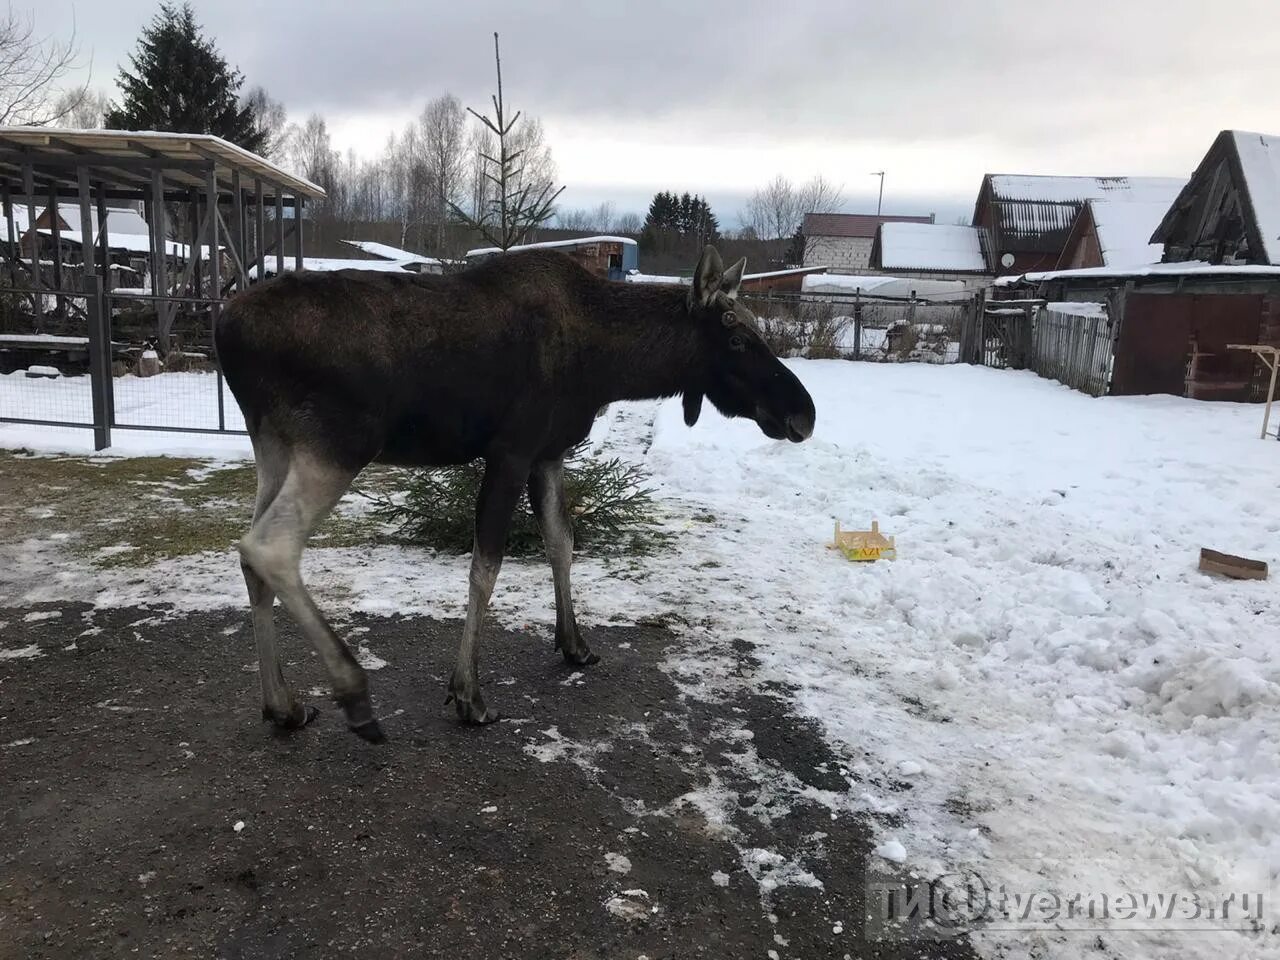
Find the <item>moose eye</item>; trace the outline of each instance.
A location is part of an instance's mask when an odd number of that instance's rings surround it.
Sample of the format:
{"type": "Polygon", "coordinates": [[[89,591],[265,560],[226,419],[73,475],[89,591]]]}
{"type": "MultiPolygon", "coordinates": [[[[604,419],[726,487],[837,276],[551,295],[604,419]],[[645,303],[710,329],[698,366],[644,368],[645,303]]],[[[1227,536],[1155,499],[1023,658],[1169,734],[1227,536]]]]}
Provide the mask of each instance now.
{"type": "Polygon", "coordinates": [[[739,320],[736,313],[732,311],[727,311],[722,314],[722,322],[725,327],[732,327],[738,324],[739,320]]]}
{"type": "Polygon", "coordinates": [[[734,334],[736,335],[731,336],[729,343],[732,350],[741,351],[745,349],[745,342],[742,336],[734,334]]]}

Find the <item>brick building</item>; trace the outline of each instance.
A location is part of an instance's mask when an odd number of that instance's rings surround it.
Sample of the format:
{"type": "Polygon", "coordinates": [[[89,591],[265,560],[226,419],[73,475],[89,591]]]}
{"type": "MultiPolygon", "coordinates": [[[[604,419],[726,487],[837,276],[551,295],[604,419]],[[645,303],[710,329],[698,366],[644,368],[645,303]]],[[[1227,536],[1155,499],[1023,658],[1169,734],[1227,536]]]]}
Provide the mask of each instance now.
{"type": "Polygon", "coordinates": [[[807,213],[804,218],[802,232],[805,238],[804,267],[827,266],[832,273],[865,273],[869,268],[872,250],[877,232],[882,224],[896,222],[930,224],[934,222],[934,216],[909,216],[854,214],[827,214],[807,213]]]}

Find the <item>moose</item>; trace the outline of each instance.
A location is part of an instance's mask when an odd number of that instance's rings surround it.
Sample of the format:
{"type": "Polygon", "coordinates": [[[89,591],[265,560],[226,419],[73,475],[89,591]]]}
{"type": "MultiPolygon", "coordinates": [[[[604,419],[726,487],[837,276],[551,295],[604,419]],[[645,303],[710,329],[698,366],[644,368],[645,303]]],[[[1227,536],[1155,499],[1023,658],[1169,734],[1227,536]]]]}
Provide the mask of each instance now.
{"type": "Polygon", "coordinates": [[[695,424],[705,396],[725,416],[752,419],[767,437],[802,442],[814,432],[815,408],[808,391],[768,348],[750,311],[737,299],[746,259],[725,268],[715,248],[707,246],[689,286],[634,284],[604,280],[557,251],[529,250],[504,254],[452,275],[436,276],[351,270],[290,273],[250,288],[230,301],[216,324],[215,341],[226,382],[242,408],[255,455],[258,487],[252,525],[238,545],[259,660],[264,719],[283,729],[299,729],[317,718],[318,709],[301,704],[284,679],[274,631],[273,608],[277,597],[320,656],[351,731],[373,743],[385,739],[372,707],[366,673],[320,611],[300,577],[300,556],[311,533],[370,462],[429,467],[485,461],[477,505],[465,624],[447,694],[464,724],[486,724],[497,719],[478,689],[478,651],[483,618],[502,562],[511,518],[526,491],[545,543],[556,600],[555,646],[574,667],[598,663],[575,622],[570,583],[573,533],[563,482],[564,453],[585,439],[598,412],[612,401],[682,396],[685,422],[695,424]]]}

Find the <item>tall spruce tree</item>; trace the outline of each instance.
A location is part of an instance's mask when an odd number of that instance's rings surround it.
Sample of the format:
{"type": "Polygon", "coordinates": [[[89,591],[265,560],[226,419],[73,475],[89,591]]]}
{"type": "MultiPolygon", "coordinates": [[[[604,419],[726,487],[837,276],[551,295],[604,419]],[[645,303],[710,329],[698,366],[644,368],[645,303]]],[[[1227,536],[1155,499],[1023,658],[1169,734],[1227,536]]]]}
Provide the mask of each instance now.
{"type": "Polygon", "coordinates": [[[211,39],[205,37],[189,3],[178,7],[165,1],[151,23],[142,30],[136,52],[130,55],[131,72],[121,66],[117,80],[123,98],[104,115],[107,128],[213,134],[254,152],[262,149],[267,133],[256,124],[252,106],[240,102],[239,91],[244,79],[237,69],[229,66],[211,39]]]}
{"type": "Polygon", "coordinates": [[[719,239],[718,222],[706,200],[702,196],[662,191],[656,194],[651,202],[639,240],[641,248],[651,253],[698,252],[703,244],[714,242],[719,239]]]}

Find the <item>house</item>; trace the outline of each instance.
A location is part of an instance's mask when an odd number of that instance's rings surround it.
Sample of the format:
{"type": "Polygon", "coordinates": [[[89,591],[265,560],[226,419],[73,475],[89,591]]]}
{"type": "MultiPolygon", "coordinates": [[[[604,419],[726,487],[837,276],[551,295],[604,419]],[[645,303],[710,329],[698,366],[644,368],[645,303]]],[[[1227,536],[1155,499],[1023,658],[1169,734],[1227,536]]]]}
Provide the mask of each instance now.
{"type": "MultiPolygon", "coordinates": [[[[596,275],[622,281],[629,272],[638,269],[638,242],[630,238],[614,236],[590,236],[586,237],[511,246],[506,252],[540,249],[556,250],[567,255],[596,275]]],[[[504,253],[498,246],[468,250],[465,256],[468,263],[474,263],[504,253]]]]}
{"type": "Polygon", "coordinates": [[[1221,131],[1190,179],[1176,197],[1150,239],[1164,247],[1164,261],[1201,261],[1214,264],[1280,264],[1280,136],[1229,130],[1221,131]]]}
{"type": "Polygon", "coordinates": [[[873,243],[870,266],[872,270],[890,275],[925,279],[968,280],[973,287],[985,286],[992,277],[986,250],[986,234],[982,229],[974,226],[905,222],[888,222],[880,226],[873,243]]]}
{"type": "Polygon", "coordinates": [[[403,264],[413,272],[429,274],[443,274],[446,261],[436,258],[428,257],[375,241],[357,240],[341,240],[340,242],[355,248],[375,259],[403,264]]]}
{"type": "Polygon", "coordinates": [[[1184,181],[1171,178],[1060,176],[989,174],[983,177],[971,225],[984,229],[988,236],[988,255],[995,273],[1015,274],[1055,269],[1060,261],[1070,233],[1083,205],[1090,200],[1122,202],[1158,202],[1178,191],[1184,181]]]}
{"type": "Polygon", "coordinates": [[[1055,269],[1071,269],[1101,267],[1129,267],[1159,262],[1164,254],[1164,245],[1151,242],[1152,235],[1170,208],[1177,192],[1171,190],[1168,199],[1126,202],[1103,200],[1089,200],[1081,207],[1055,269]]]}
{"type": "Polygon", "coordinates": [[[843,273],[867,272],[870,262],[872,249],[877,232],[882,224],[893,222],[904,222],[930,224],[934,222],[934,216],[911,216],[827,213],[806,213],[802,225],[802,233],[805,238],[804,266],[827,266],[832,272],[843,273]]]}
{"type": "Polygon", "coordinates": [[[996,287],[1052,301],[1105,302],[1111,348],[1108,389],[1111,394],[1169,393],[1201,399],[1265,400],[1270,376],[1252,352],[1231,349],[1232,344],[1280,346],[1280,137],[1230,130],[1219,133],[1190,179],[1178,189],[1164,213],[1155,220],[1156,188],[1147,183],[1141,203],[1133,195],[1116,205],[1091,201],[1088,216],[1073,227],[1074,240],[1059,260],[1067,267],[1102,258],[1103,264],[1000,278],[996,287]],[[1144,236],[1145,225],[1154,222],[1151,234],[1144,236]]]}

